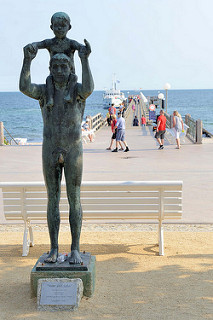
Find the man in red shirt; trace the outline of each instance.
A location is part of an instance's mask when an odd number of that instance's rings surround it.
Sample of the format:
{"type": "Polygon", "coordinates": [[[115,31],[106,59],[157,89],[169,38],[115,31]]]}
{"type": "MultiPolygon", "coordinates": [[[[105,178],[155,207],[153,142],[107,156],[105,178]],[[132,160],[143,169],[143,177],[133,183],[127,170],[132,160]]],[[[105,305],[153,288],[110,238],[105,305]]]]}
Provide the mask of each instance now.
{"type": "Polygon", "coordinates": [[[166,129],[166,117],[164,115],[164,111],[162,110],[160,110],[160,116],[158,117],[157,124],[156,134],[155,136],[160,146],[159,145],[159,149],[163,149],[164,147],[164,137],[166,129]]]}

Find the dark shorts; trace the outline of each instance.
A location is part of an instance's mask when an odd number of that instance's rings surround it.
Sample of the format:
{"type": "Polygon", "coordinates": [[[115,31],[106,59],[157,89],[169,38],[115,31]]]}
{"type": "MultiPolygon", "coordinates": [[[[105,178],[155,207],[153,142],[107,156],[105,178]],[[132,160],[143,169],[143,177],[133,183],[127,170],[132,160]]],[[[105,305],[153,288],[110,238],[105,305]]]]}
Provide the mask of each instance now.
{"type": "Polygon", "coordinates": [[[166,130],[162,130],[164,131],[160,131],[156,132],[155,136],[156,140],[157,138],[164,139],[165,134],[166,130]]]}
{"type": "Polygon", "coordinates": [[[117,129],[116,127],[114,134],[113,132],[112,137],[112,139],[116,139],[117,129]]]}
{"type": "Polygon", "coordinates": [[[112,134],[112,139],[116,139],[116,132],[112,134]]]}

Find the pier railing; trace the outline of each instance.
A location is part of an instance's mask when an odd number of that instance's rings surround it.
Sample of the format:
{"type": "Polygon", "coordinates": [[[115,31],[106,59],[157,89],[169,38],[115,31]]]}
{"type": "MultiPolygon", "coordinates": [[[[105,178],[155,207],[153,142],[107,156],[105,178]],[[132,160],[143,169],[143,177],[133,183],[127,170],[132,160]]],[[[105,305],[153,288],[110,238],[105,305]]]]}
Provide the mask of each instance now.
{"type": "Polygon", "coordinates": [[[130,111],[132,108],[133,101],[132,99],[130,103],[127,102],[127,106],[125,111],[124,116],[126,119],[129,115],[130,111]]]}
{"type": "Polygon", "coordinates": [[[145,115],[144,116],[146,119],[146,123],[149,124],[152,122],[149,119],[149,106],[147,98],[144,96],[142,92],[140,92],[141,97],[140,102],[141,111],[141,115],[145,115]]]}
{"type": "Polygon", "coordinates": [[[166,118],[166,127],[168,128],[172,128],[173,126],[173,116],[172,116],[169,114],[165,112],[164,113],[164,114],[166,118]]]}
{"type": "Polygon", "coordinates": [[[96,114],[98,115],[88,117],[89,122],[89,126],[91,130],[92,129],[96,131],[100,129],[103,126],[107,125],[107,123],[106,119],[104,119],[101,113],[96,114]]]}
{"type": "Polygon", "coordinates": [[[185,122],[187,126],[188,124],[187,137],[190,139],[195,143],[200,144],[202,143],[202,130],[203,132],[202,125],[202,121],[200,119],[196,120],[195,120],[188,114],[186,115],[185,116],[185,122]]]}
{"type": "Polygon", "coordinates": [[[18,145],[17,141],[16,141],[10,133],[5,127],[3,123],[4,122],[0,122],[0,146],[6,145],[10,145],[12,140],[16,145],[17,144],[18,145]],[[6,132],[7,136],[3,133],[6,132]],[[11,140],[9,140],[10,138],[11,140]]]}
{"type": "MultiPolygon", "coordinates": [[[[189,127],[187,131],[186,135],[193,143],[200,144],[202,143],[202,131],[203,133],[202,125],[202,121],[200,120],[195,120],[188,114],[184,116],[185,122],[184,120],[185,124],[189,127]]],[[[166,123],[166,127],[168,128],[172,128],[173,126],[173,116],[165,112],[164,114],[165,114],[167,120],[166,123]]]]}

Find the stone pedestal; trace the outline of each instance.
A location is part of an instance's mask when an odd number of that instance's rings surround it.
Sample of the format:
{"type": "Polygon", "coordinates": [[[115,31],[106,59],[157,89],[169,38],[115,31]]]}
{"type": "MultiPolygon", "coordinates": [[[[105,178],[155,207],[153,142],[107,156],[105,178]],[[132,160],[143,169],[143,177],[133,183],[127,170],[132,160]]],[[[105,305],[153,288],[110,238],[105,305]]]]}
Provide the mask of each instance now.
{"type": "Polygon", "coordinates": [[[30,279],[31,285],[31,296],[37,296],[37,292],[38,282],[39,279],[48,278],[67,278],[71,279],[80,278],[83,282],[84,289],[83,291],[83,295],[89,297],[93,295],[95,287],[95,275],[96,271],[95,264],[96,258],[89,253],[81,253],[81,257],[84,264],[69,264],[68,259],[62,263],[45,263],[44,260],[47,256],[47,253],[44,253],[38,260],[32,270],[30,279]]]}

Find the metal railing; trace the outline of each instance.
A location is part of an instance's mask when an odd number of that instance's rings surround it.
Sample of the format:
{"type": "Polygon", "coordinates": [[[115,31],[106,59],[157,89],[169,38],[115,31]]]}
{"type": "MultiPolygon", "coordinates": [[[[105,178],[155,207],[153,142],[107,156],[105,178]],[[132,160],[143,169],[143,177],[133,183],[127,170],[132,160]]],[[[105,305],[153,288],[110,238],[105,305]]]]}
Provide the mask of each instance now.
{"type": "Polygon", "coordinates": [[[6,145],[10,145],[11,143],[12,140],[13,141],[14,141],[14,143],[18,145],[17,141],[16,141],[10,133],[5,127],[3,123],[4,122],[0,122],[0,144],[1,146],[6,145]],[[5,130],[6,134],[5,136],[4,132],[5,130]],[[9,139],[10,138],[11,139],[11,141],[10,142],[9,139]],[[10,137],[8,139],[7,135],[8,136],[10,137]]]}
{"type": "MultiPolygon", "coordinates": [[[[202,140],[203,130],[205,134],[205,130],[202,127],[202,122],[200,119],[196,120],[193,119],[189,114],[182,118],[188,128],[186,135],[192,142],[198,144],[202,144],[202,140]]],[[[145,116],[147,120],[148,125],[149,123],[149,112],[147,100],[145,96],[141,93],[141,106],[142,112],[145,116]]],[[[166,112],[164,112],[165,115],[167,120],[166,123],[166,127],[168,128],[172,128],[173,126],[173,115],[171,115],[166,112]]],[[[212,135],[207,132],[208,136],[211,137],[211,136],[212,135]]]]}
{"type": "MultiPolygon", "coordinates": [[[[200,120],[195,120],[189,115],[185,115],[185,117],[183,117],[183,120],[188,127],[186,135],[193,143],[200,144],[202,143],[202,121],[200,120]]],[[[173,116],[165,112],[164,114],[165,114],[167,120],[166,125],[167,128],[172,128],[173,126],[173,116]]]]}
{"type": "Polygon", "coordinates": [[[129,115],[130,111],[132,108],[133,101],[132,99],[130,103],[127,102],[127,106],[124,113],[124,117],[127,118],[129,115]]]}
{"type": "Polygon", "coordinates": [[[193,141],[194,143],[201,144],[202,142],[202,135],[203,131],[202,126],[202,121],[200,119],[196,120],[195,120],[188,114],[186,115],[185,116],[185,122],[188,127],[189,127],[187,133],[187,137],[193,141]]]}

